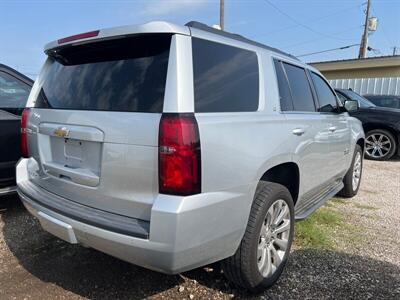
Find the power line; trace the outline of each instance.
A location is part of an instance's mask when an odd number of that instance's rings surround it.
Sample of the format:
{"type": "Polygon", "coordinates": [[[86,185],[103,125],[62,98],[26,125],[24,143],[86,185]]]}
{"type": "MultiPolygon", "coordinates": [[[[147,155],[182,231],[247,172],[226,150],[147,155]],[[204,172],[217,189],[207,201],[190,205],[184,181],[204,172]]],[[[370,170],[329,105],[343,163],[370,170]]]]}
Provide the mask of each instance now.
{"type": "Polygon", "coordinates": [[[353,45],[349,45],[341,47],[330,49],[320,51],[309,53],[298,55],[295,56],[299,57],[309,56],[313,55],[328,52],[339,50],[342,50],[357,46],[361,45],[359,44],[351,44],[353,45]]]}
{"type": "MultiPolygon", "coordinates": [[[[358,4],[358,5],[343,9],[338,10],[327,15],[322,16],[322,17],[315,18],[309,23],[316,23],[321,20],[335,16],[343,13],[343,12],[351,10],[356,8],[358,9],[363,5],[358,4]]],[[[295,25],[287,26],[280,29],[274,30],[269,31],[264,33],[261,35],[256,36],[253,38],[258,38],[266,36],[270,34],[273,34],[285,31],[289,29],[296,28],[301,25],[297,24],[295,25]]]]}
{"type": "MultiPolygon", "coordinates": [[[[317,39],[313,39],[305,41],[292,44],[286,46],[282,46],[282,48],[291,48],[293,47],[302,45],[318,41],[322,41],[320,40],[325,38],[315,38],[317,39]]],[[[335,34],[339,34],[351,31],[355,31],[353,30],[358,29],[362,26],[357,26],[346,29],[346,30],[334,33],[335,34]]],[[[356,39],[354,38],[352,39],[347,39],[350,41],[355,41],[356,39]]]]}
{"type": "Polygon", "coordinates": [[[270,1],[268,0],[264,0],[264,1],[280,13],[288,18],[300,26],[314,33],[328,38],[340,40],[346,40],[346,39],[341,38],[329,35],[322,32],[317,31],[307,25],[302,23],[293,17],[282,10],[270,1]]]}

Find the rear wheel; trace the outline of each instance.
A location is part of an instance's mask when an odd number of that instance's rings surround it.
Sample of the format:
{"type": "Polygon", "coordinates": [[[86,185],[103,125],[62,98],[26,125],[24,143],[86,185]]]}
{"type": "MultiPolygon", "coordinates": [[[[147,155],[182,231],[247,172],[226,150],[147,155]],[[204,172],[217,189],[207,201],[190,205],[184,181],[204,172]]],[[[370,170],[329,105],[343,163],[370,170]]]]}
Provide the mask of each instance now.
{"type": "Polygon", "coordinates": [[[396,150],[396,141],[393,135],[389,131],[381,129],[375,129],[377,130],[372,130],[367,133],[366,140],[366,150],[365,152],[366,158],[374,160],[387,160],[391,158],[395,154],[396,150]]]}
{"type": "Polygon", "coordinates": [[[222,262],[222,267],[227,278],[240,287],[245,288],[253,292],[261,291],[271,286],[277,281],[283,270],[287,260],[293,238],[294,226],[294,207],[292,198],[289,192],[284,186],[274,183],[261,181],[258,185],[253,204],[251,210],[245,234],[238,249],[235,254],[222,262]]]}

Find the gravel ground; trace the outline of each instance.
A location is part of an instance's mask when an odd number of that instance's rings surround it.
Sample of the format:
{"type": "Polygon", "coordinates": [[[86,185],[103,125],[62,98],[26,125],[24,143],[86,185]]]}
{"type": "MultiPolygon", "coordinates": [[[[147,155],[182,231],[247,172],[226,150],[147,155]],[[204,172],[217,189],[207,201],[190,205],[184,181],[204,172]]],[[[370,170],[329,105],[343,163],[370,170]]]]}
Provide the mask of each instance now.
{"type": "Polygon", "coordinates": [[[246,298],[281,299],[400,299],[400,164],[400,160],[386,162],[365,161],[364,176],[359,194],[356,198],[334,206],[343,213],[346,222],[359,229],[356,235],[346,227],[338,234],[336,250],[313,249],[294,247],[286,270],[277,284],[263,294],[255,296],[243,293],[233,287],[226,281],[217,264],[187,272],[181,275],[169,276],[150,271],[121,261],[91,249],[84,248],[78,245],[71,245],[57,239],[43,231],[36,220],[31,217],[15,197],[0,200],[0,299],[138,299],[142,298],[161,299],[177,298],[182,299],[215,299],[246,298]],[[344,239],[338,237],[344,235],[351,238],[344,239]]]}

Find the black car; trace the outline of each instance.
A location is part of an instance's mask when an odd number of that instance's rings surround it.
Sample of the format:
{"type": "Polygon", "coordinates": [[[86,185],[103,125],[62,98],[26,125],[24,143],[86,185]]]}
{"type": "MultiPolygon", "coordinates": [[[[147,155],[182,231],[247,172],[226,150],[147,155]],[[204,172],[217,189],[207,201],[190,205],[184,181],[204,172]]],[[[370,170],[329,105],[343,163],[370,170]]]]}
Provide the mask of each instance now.
{"type": "Polygon", "coordinates": [[[400,109],[400,96],[388,95],[364,95],[364,97],[371,101],[373,103],[378,106],[385,107],[400,109]]]}
{"type": "Polygon", "coordinates": [[[15,175],[15,167],[16,163],[20,157],[20,129],[21,115],[27,101],[31,88],[33,84],[33,80],[7,66],[0,64],[0,196],[14,192],[16,190],[15,175]]]}
{"type": "Polygon", "coordinates": [[[357,100],[360,108],[356,111],[349,114],[354,117],[358,118],[362,122],[366,137],[366,147],[365,154],[367,158],[375,160],[385,160],[389,159],[399,151],[400,131],[400,109],[382,107],[378,107],[367,99],[363,97],[351,90],[341,89],[335,89],[336,92],[341,102],[348,100],[357,100]]]}

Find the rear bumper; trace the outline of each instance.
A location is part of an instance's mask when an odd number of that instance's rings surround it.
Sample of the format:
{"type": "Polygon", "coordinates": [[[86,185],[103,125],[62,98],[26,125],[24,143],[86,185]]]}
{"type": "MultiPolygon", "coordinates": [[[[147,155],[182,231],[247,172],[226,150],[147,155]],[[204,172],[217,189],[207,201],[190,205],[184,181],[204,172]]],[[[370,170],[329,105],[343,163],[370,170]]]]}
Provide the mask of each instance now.
{"type": "Polygon", "coordinates": [[[247,222],[245,203],[241,194],[222,192],[194,195],[189,197],[182,197],[159,195],[154,202],[151,214],[151,218],[148,222],[108,213],[93,221],[93,208],[75,206],[74,202],[48,192],[32,183],[29,179],[26,159],[20,161],[17,167],[17,173],[18,193],[25,206],[31,214],[38,218],[43,228],[53,234],[71,243],[79,243],[140,266],[165,273],[174,274],[189,270],[231,256],[236,250],[244,233],[247,222]],[[114,227],[106,227],[104,220],[110,217],[114,227]]]}
{"type": "Polygon", "coordinates": [[[92,226],[104,229],[110,231],[134,237],[148,239],[149,235],[149,222],[137,219],[119,215],[92,208],[73,201],[70,201],[45,190],[39,187],[27,180],[19,184],[18,193],[21,199],[32,207],[46,208],[51,211],[92,226]]]}

